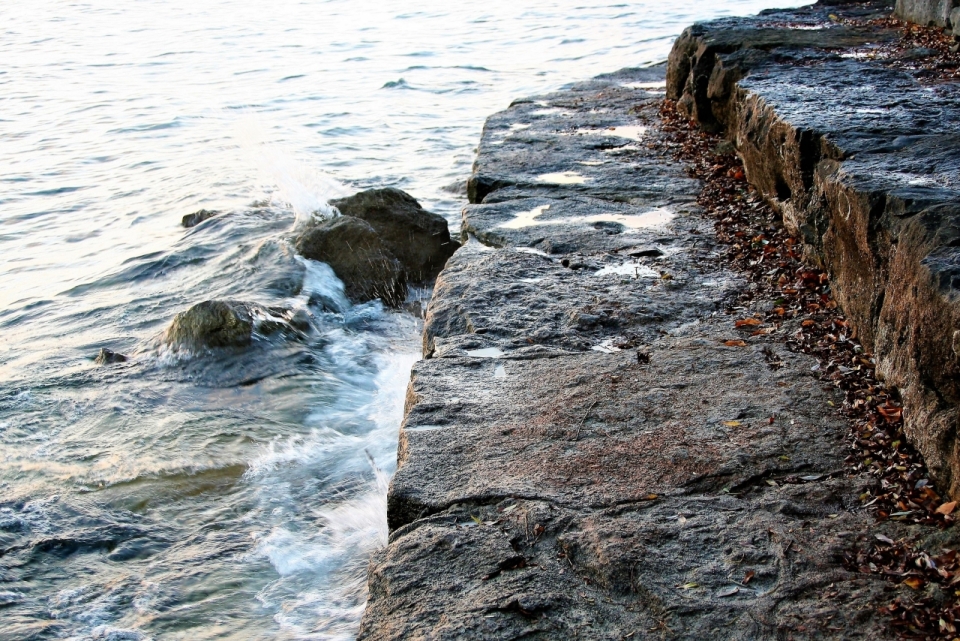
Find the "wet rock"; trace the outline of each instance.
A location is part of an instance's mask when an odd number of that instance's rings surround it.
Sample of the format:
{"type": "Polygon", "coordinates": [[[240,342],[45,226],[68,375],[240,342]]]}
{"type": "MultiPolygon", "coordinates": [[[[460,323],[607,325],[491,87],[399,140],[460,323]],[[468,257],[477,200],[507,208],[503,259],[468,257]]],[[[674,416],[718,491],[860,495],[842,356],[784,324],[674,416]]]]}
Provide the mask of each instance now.
{"type": "Polygon", "coordinates": [[[251,344],[254,326],[253,309],[249,304],[237,301],[209,300],[197,304],[176,316],[166,331],[164,337],[164,342],[172,346],[193,349],[233,347],[241,347],[251,344]]]}
{"type": "Polygon", "coordinates": [[[330,201],[345,216],[352,216],[366,221],[380,236],[381,241],[400,262],[406,273],[408,280],[416,282],[433,279],[460,244],[450,238],[447,221],[441,216],[427,211],[410,195],[398,189],[386,188],[367,190],[346,198],[330,201]]]}
{"type": "MultiPolygon", "coordinates": [[[[960,359],[951,347],[960,321],[960,280],[959,276],[960,190],[955,178],[960,169],[960,87],[955,83],[924,84],[914,75],[884,66],[880,61],[839,56],[835,53],[855,42],[896,42],[898,30],[848,26],[810,30],[798,41],[797,30],[785,27],[755,30],[750,19],[727,19],[688,28],[670,55],[668,92],[706,127],[723,129],[737,144],[749,180],[782,215],[786,226],[803,240],[805,255],[829,271],[834,295],[855,327],[858,339],[878,357],[878,369],[887,383],[902,390],[905,430],[939,484],[955,497],[960,493],[960,448],[956,428],[960,415],[960,359]]],[[[883,17],[890,4],[879,2],[831,8],[819,6],[763,16],[766,21],[803,19],[811,24],[830,25],[829,12],[860,18],[883,17]]],[[[897,8],[921,22],[932,21],[912,13],[944,3],[900,3],[897,8]]]]}
{"type": "Polygon", "coordinates": [[[100,365],[123,363],[127,361],[128,357],[120,353],[111,350],[107,348],[101,348],[98,354],[94,360],[95,364],[100,365]]]}
{"type": "Polygon", "coordinates": [[[734,302],[739,277],[722,267],[711,221],[701,218],[695,202],[701,186],[664,152],[670,135],[658,128],[660,99],[656,71],[625,70],[548,95],[518,101],[486,124],[462,224],[470,239],[440,274],[424,323],[425,359],[414,365],[400,437],[397,471],[388,494],[389,544],[370,561],[370,595],[359,639],[493,638],[890,639],[875,606],[887,598],[885,581],[846,571],[835,560],[849,542],[840,533],[863,531],[873,517],[856,507],[863,477],[831,476],[844,465],[846,428],[831,406],[841,400],[810,373],[815,360],[788,351],[776,334],[735,334],[734,317],[723,313],[734,302]],[[623,218],[669,207],[672,217],[653,226],[627,226],[623,218]],[[608,139],[598,127],[644,126],[643,140],[608,139]],[[593,226],[604,220],[625,226],[617,235],[593,226]],[[816,481],[797,485],[784,479],[803,475],[816,481]]]}
{"type": "Polygon", "coordinates": [[[346,296],[354,303],[364,302],[379,298],[387,305],[396,307],[403,303],[406,293],[406,277],[402,266],[378,233],[368,222],[352,216],[343,215],[324,222],[312,224],[295,239],[296,249],[302,256],[328,264],[344,284],[346,296]]]}
{"type": "Polygon", "coordinates": [[[190,228],[195,226],[206,220],[215,216],[221,212],[218,211],[202,209],[195,212],[183,216],[181,223],[184,228],[190,228]]]}

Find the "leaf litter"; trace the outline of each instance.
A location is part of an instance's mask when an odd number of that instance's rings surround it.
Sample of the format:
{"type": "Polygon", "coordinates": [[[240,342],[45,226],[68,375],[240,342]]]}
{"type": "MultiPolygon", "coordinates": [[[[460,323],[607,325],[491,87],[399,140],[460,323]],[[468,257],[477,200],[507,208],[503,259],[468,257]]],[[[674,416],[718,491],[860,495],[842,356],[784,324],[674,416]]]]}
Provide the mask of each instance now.
{"type": "MultiPolygon", "coordinates": [[[[872,512],[879,526],[890,521],[942,529],[952,526],[957,502],[947,501],[938,493],[918,452],[908,443],[903,432],[902,409],[899,392],[875,377],[876,361],[857,340],[855,330],[833,297],[829,275],[804,261],[800,241],[788,233],[777,214],[746,181],[743,165],[734,153],[719,153],[721,137],[704,132],[681,115],[672,101],[664,100],[660,112],[673,156],[689,165],[689,173],[705,184],[697,203],[714,219],[717,238],[727,247],[723,261],[747,275],[754,285],[739,293],[738,309],[756,301],[770,301],[765,312],[733,321],[733,329],[763,329],[752,332],[748,339],[786,329],[792,331],[785,338],[788,349],[818,358],[816,375],[843,393],[844,401],[837,411],[847,419],[849,454],[843,474],[870,478],[870,487],[860,495],[861,508],[872,512]]],[[[877,611],[888,616],[898,636],[913,639],[955,639],[960,621],[960,554],[950,548],[928,554],[916,541],[897,541],[877,533],[869,545],[849,549],[840,561],[850,571],[874,575],[907,587],[913,595],[902,594],[891,604],[877,604],[877,611]]],[[[784,364],[771,348],[763,347],[769,366],[776,368],[784,364]]],[[[778,478],[781,483],[816,482],[824,476],[778,478]]],[[[731,347],[747,347],[747,340],[734,338],[723,343],[731,347]]],[[[738,310],[731,307],[726,313],[734,316],[738,310]]],[[[743,584],[754,578],[750,571],[743,584]]]]}

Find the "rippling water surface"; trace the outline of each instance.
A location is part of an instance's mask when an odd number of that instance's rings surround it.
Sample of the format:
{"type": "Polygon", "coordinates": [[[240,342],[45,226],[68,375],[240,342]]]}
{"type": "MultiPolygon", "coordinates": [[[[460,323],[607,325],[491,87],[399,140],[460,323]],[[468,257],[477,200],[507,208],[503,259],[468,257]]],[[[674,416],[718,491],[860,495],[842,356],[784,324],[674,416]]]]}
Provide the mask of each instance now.
{"type": "Polygon", "coordinates": [[[491,0],[483,3],[255,0],[153,0],[73,2],[42,0],[0,5],[0,629],[2,639],[347,639],[355,634],[365,599],[365,561],[386,538],[385,499],[410,365],[418,358],[420,325],[415,316],[385,310],[378,304],[317,306],[316,300],[342,301],[342,288],[327,266],[296,258],[286,240],[296,220],[323,206],[328,198],[373,186],[400,186],[455,224],[463,202],[457,186],[467,177],[484,118],[517,98],[615,69],[661,61],[678,31],[695,20],[780,4],[762,0],[595,3],[491,0]],[[226,297],[308,310],[315,325],[304,342],[262,340],[244,353],[175,354],[161,348],[158,337],[174,314],[201,300],[226,297]],[[180,216],[200,208],[224,213],[189,231],[179,226],[180,216]],[[132,356],[125,364],[97,367],[91,359],[104,346],[132,356]]]}

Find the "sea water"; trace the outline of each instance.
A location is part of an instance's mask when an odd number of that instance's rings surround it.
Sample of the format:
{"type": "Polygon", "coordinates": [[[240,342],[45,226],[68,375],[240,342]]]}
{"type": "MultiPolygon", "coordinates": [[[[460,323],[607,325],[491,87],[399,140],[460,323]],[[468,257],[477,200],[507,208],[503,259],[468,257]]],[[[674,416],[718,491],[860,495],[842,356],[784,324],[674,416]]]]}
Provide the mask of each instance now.
{"type": "Polygon", "coordinates": [[[349,639],[355,635],[366,599],[366,561],[387,538],[385,502],[409,371],[419,354],[420,319],[373,303],[351,306],[330,267],[298,258],[288,242],[295,227],[330,211],[327,200],[369,187],[393,186],[406,190],[457,227],[464,188],[484,118],[518,97],[544,92],[605,72],[663,61],[681,28],[698,19],[750,13],[778,3],[767,0],[589,3],[547,1],[463,3],[348,0],[133,0],[128,2],[4,1],[0,15],[0,639],[349,639]],[[263,340],[241,353],[171,353],[158,338],[175,313],[214,297],[304,309],[315,322],[304,341],[263,340]],[[191,230],[178,225],[182,215],[204,208],[221,213],[191,230]],[[102,346],[130,356],[126,363],[98,367],[92,360],[102,346]]]}

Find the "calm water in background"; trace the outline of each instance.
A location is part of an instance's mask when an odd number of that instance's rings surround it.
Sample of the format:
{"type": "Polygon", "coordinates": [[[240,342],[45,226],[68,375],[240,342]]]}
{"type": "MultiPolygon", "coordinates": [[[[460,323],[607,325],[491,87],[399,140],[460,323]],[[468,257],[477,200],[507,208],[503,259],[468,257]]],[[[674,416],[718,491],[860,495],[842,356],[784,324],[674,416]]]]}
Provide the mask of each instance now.
{"type": "Polygon", "coordinates": [[[456,224],[463,201],[449,186],[467,178],[484,118],[515,98],[558,88],[568,81],[663,60],[680,29],[696,20],[792,3],[757,0],[595,4],[492,1],[469,6],[438,2],[154,0],[72,2],[43,0],[0,5],[0,639],[167,639],[352,638],[365,600],[365,561],[386,538],[385,499],[410,365],[418,358],[420,326],[413,316],[383,310],[377,303],[348,307],[329,268],[295,258],[285,240],[293,226],[334,197],[372,186],[399,186],[456,224]],[[161,348],[157,337],[176,312],[215,296],[307,308],[317,324],[305,343],[261,341],[245,354],[176,355],[161,348]],[[224,214],[190,231],[179,227],[180,216],[203,207],[224,214]],[[122,365],[97,367],[91,359],[104,345],[133,357],[122,365]],[[341,301],[341,313],[324,312],[319,300],[341,301]]]}

